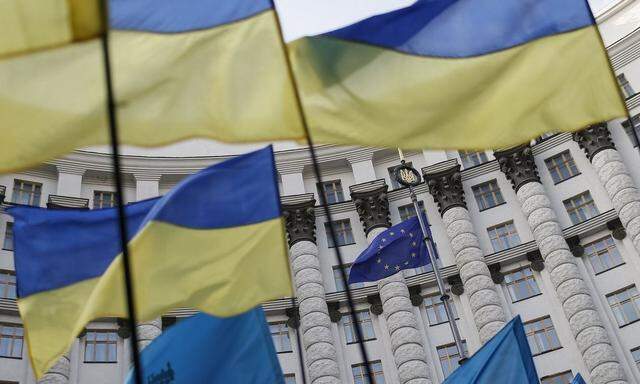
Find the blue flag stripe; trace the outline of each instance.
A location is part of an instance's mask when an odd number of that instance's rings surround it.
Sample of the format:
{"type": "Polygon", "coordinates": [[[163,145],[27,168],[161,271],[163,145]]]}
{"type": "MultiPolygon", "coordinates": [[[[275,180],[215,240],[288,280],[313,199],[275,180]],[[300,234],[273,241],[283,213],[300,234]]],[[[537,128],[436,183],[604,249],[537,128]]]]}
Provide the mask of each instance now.
{"type": "Polygon", "coordinates": [[[369,18],[349,26],[324,34],[336,38],[379,46],[415,55],[453,58],[478,56],[506,49],[541,38],[578,29],[595,24],[587,0],[419,0],[409,7],[369,18]]]}
{"type": "Polygon", "coordinates": [[[142,31],[160,33],[178,33],[211,28],[245,19],[272,8],[271,0],[110,0],[110,23],[113,29],[142,31]]]}

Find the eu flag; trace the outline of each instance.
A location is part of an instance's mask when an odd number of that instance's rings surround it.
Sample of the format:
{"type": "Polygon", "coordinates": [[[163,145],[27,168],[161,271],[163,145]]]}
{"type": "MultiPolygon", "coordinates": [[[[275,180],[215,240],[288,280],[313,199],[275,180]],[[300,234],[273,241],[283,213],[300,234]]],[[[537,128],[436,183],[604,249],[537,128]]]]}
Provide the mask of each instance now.
{"type": "MultiPolygon", "coordinates": [[[[361,253],[353,264],[350,271],[348,283],[376,281],[392,275],[402,270],[420,267],[430,264],[429,252],[423,238],[418,217],[416,216],[389,228],[377,236],[365,251],[361,253]]],[[[432,237],[427,222],[427,236],[432,237]]]]}

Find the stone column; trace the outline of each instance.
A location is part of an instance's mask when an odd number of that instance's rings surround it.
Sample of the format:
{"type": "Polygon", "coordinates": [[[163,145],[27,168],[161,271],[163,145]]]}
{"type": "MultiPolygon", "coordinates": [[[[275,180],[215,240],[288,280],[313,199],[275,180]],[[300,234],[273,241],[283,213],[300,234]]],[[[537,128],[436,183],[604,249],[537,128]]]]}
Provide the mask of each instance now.
{"type": "Polygon", "coordinates": [[[597,310],[591,293],[582,276],[568,245],[546,192],[540,181],[531,148],[525,144],[508,150],[494,152],[501,170],[511,182],[533,233],[541,255],[548,270],[557,295],[562,303],[564,312],[590,375],[593,384],[627,383],[626,375],[614,350],[600,315],[597,310]]]}
{"type": "Polygon", "coordinates": [[[574,139],[584,151],[594,167],[602,184],[605,188],[621,221],[622,225],[625,229],[636,249],[640,253],[640,192],[634,183],[620,155],[611,139],[610,133],[605,122],[587,128],[572,135],[574,139]]]}
{"type": "Polygon", "coordinates": [[[71,368],[70,363],[69,352],[68,354],[63,355],[53,367],[46,372],[38,382],[38,384],[68,384],[69,382],[71,368]]]}
{"type": "Polygon", "coordinates": [[[57,165],[58,175],[58,181],[56,194],[61,196],[76,197],[81,197],[82,179],[86,169],[72,165],[57,165]]]}
{"type": "Polygon", "coordinates": [[[467,292],[476,327],[478,330],[481,342],[484,343],[496,334],[506,323],[506,317],[490,271],[484,259],[480,244],[467,209],[462,185],[459,165],[452,168],[438,172],[423,175],[431,193],[437,203],[449,238],[464,290],[467,292]]]}
{"type": "Polygon", "coordinates": [[[305,362],[308,374],[312,384],[341,383],[337,353],[332,332],[332,325],[326,300],[322,274],[321,274],[315,235],[315,201],[312,194],[288,196],[282,198],[289,247],[290,261],[299,308],[300,326],[303,344],[306,354],[305,362]]]}
{"type": "MultiPolygon", "coordinates": [[[[430,376],[431,371],[427,361],[427,356],[422,341],[422,337],[419,331],[418,320],[414,313],[409,291],[402,272],[378,281],[378,288],[383,311],[386,321],[395,362],[401,384],[423,384],[432,383],[430,376]]],[[[387,196],[387,187],[383,180],[351,186],[351,196],[353,200],[369,242],[391,225],[389,217],[389,208],[387,196]]]]}

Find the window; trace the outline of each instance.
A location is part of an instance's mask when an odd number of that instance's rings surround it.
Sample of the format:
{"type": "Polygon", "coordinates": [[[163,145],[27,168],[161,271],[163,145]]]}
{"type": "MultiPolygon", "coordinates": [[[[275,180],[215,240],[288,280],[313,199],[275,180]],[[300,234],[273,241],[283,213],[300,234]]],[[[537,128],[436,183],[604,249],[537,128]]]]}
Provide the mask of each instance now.
{"type": "Polygon", "coordinates": [[[483,151],[458,151],[462,162],[463,168],[469,168],[478,165],[482,164],[488,161],[487,153],[483,151]]]}
{"type": "Polygon", "coordinates": [[[94,191],[93,209],[110,208],[116,206],[116,196],[115,192],[101,191],[94,191]]]}
{"type": "Polygon", "coordinates": [[[631,323],[639,319],[640,319],[640,295],[635,286],[630,286],[620,291],[607,295],[607,299],[613,313],[620,327],[631,323]]]}
{"type": "Polygon", "coordinates": [[[624,74],[620,74],[616,76],[619,84],[626,99],[630,98],[635,95],[635,92],[633,88],[629,82],[624,74]]]}
{"type": "Polygon", "coordinates": [[[525,267],[505,274],[504,279],[505,283],[513,303],[515,302],[529,298],[540,294],[540,290],[530,267],[525,267]]]}
{"type": "Polygon", "coordinates": [[[472,187],[473,192],[478,205],[480,210],[484,210],[506,203],[502,195],[496,180],[495,179],[472,187]]]}
{"type": "MultiPolygon", "coordinates": [[[[458,368],[459,364],[460,358],[457,348],[455,344],[450,344],[437,347],[437,350],[439,358],[443,373],[445,378],[449,376],[453,371],[458,368]]],[[[462,341],[462,344],[465,355],[468,355],[468,351],[466,341],[462,341]]]]}
{"type": "Polygon", "coordinates": [[[596,274],[609,270],[624,263],[620,254],[611,236],[606,236],[606,237],[588,244],[584,246],[585,254],[588,258],[596,274]]]}
{"type": "Polygon", "coordinates": [[[640,115],[637,115],[633,117],[633,119],[634,125],[631,124],[631,120],[626,120],[628,121],[623,122],[623,126],[630,140],[634,147],[637,147],[638,145],[636,138],[636,133],[640,138],[640,115]],[[634,127],[635,129],[635,135],[634,132],[634,127]]]}
{"type": "Polygon", "coordinates": [[[546,165],[555,184],[557,184],[561,182],[579,174],[578,169],[569,151],[568,150],[545,160],[546,165]]]}
{"type": "Polygon", "coordinates": [[[0,357],[18,358],[22,358],[23,340],[24,335],[22,326],[9,324],[0,324],[0,357]]]}
{"type": "Polygon", "coordinates": [[[282,322],[283,323],[273,323],[269,324],[269,326],[274,345],[277,353],[291,352],[292,350],[288,327],[286,323],[282,322]]]}
{"type": "Polygon", "coordinates": [[[14,244],[13,227],[13,223],[9,222],[7,222],[6,227],[4,240],[3,245],[3,249],[6,250],[13,251],[14,249],[14,244]]]}
{"type": "Polygon", "coordinates": [[[587,220],[599,214],[599,212],[588,190],[569,199],[563,201],[565,207],[573,224],[577,224],[587,220]]]}
{"type": "MultiPolygon", "coordinates": [[[[388,167],[388,171],[390,178],[391,182],[391,186],[393,190],[404,187],[396,180],[394,171],[397,167],[398,166],[388,167]]],[[[412,162],[406,162],[405,165],[411,167],[412,167],[412,162]]]]}
{"type": "MultiPolygon", "coordinates": [[[[339,266],[334,266],[333,271],[336,290],[338,292],[346,290],[346,286],[341,273],[339,266]]],[[[356,283],[350,284],[350,288],[359,288],[364,286],[364,283],[360,282],[356,283]]],[[[349,276],[350,271],[352,264],[349,264],[344,266],[347,277],[349,276]]]]}
{"type": "Polygon", "coordinates": [[[548,376],[541,378],[541,384],[571,384],[571,383],[573,379],[573,375],[571,371],[568,371],[564,372],[548,376]]]}
{"type": "Polygon", "coordinates": [[[375,361],[370,363],[371,372],[373,377],[374,383],[370,383],[366,373],[365,363],[361,364],[352,365],[352,371],[354,380],[354,384],[385,384],[385,381],[381,361],[375,361]]]}
{"type": "Polygon", "coordinates": [[[16,299],[16,277],[13,272],[5,271],[0,271],[0,298],[16,299]]]}
{"type": "MultiPolygon", "coordinates": [[[[408,204],[404,205],[398,207],[400,218],[401,221],[409,220],[407,219],[417,216],[413,203],[408,204]]],[[[423,201],[418,201],[418,204],[420,209],[422,213],[426,213],[425,210],[423,201]]]]}
{"type": "Polygon", "coordinates": [[[39,206],[40,202],[42,185],[38,183],[30,182],[16,179],[14,180],[13,197],[13,203],[25,205],[39,206]]]}
{"type": "Polygon", "coordinates": [[[325,230],[327,235],[328,247],[342,246],[347,245],[354,244],[355,242],[349,218],[343,220],[339,220],[332,222],[336,237],[337,244],[334,244],[331,236],[331,232],[329,226],[329,222],[325,223],[325,230]]]}
{"type": "MultiPolygon", "coordinates": [[[[440,295],[432,295],[424,298],[424,303],[428,319],[430,325],[436,325],[448,322],[448,318],[445,309],[444,305],[440,299],[440,295]]],[[[451,300],[450,302],[454,318],[458,318],[454,304],[451,300]]]]}
{"type": "MultiPolygon", "coordinates": [[[[375,334],[369,310],[365,310],[363,311],[359,311],[355,313],[357,321],[360,325],[360,328],[362,332],[363,341],[375,340],[375,334]]],[[[346,341],[348,344],[357,342],[358,340],[354,322],[351,314],[346,314],[341,318],[344,328],[346,341]]]]}
{"type": "Polygon", "coordinates": [[[330,181],[326,181],[319,185],[319,193],[323,193],[325,197],[327,204],[331,204],[340,202],[344,201],[344,196],[342,188],[341,181],[339,180],[334,180],[330,181]]]}
{"type": "Polygon", "coordinates": [[[640,369],[640,347],[637,347],[631,350],[631,354],[638,369],[640,369]]]}
{"type": "Polygon", "coordinates": [[[497,252],[513,247],[520,244],[520,239],[518,234],[515,228],[513,221],[508,222],[504,223],[491,227],[487,229],[494,251],[497,252]]]}
{"type": "Polygon", "coordinates": [[[525,323],[524,327],[526,335],[531,351],[534,356],[561,348],[561,345],[550,317],[541,318],[525,323]]]}
{"type": "Polygon", "coordinates": [[[296,384],[295,374],[285,374],[284,377],[284,383],[287,384],[296,384]]]}
{"type": "Polygon", "coordinates": [[[117,343],[118,337],[116,331],[87,331],[85,338],[85,348],[84,361],[92,363],[113,363],[117,362],[117,343]]]}

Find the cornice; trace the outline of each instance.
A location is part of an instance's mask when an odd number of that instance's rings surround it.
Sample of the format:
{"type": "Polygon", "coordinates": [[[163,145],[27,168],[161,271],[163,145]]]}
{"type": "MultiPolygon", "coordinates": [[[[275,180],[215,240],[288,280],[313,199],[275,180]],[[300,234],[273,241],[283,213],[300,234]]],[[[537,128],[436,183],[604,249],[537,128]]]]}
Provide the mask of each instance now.
{"type": "Polygon", "coordinates": [[[595,19],[597,24],[601,24],[602,23],[621,11],[626,7],[634,2],[636,0],[623,0],[611,5],[603,11],[598,15],[597,15],[595,19]]]}

